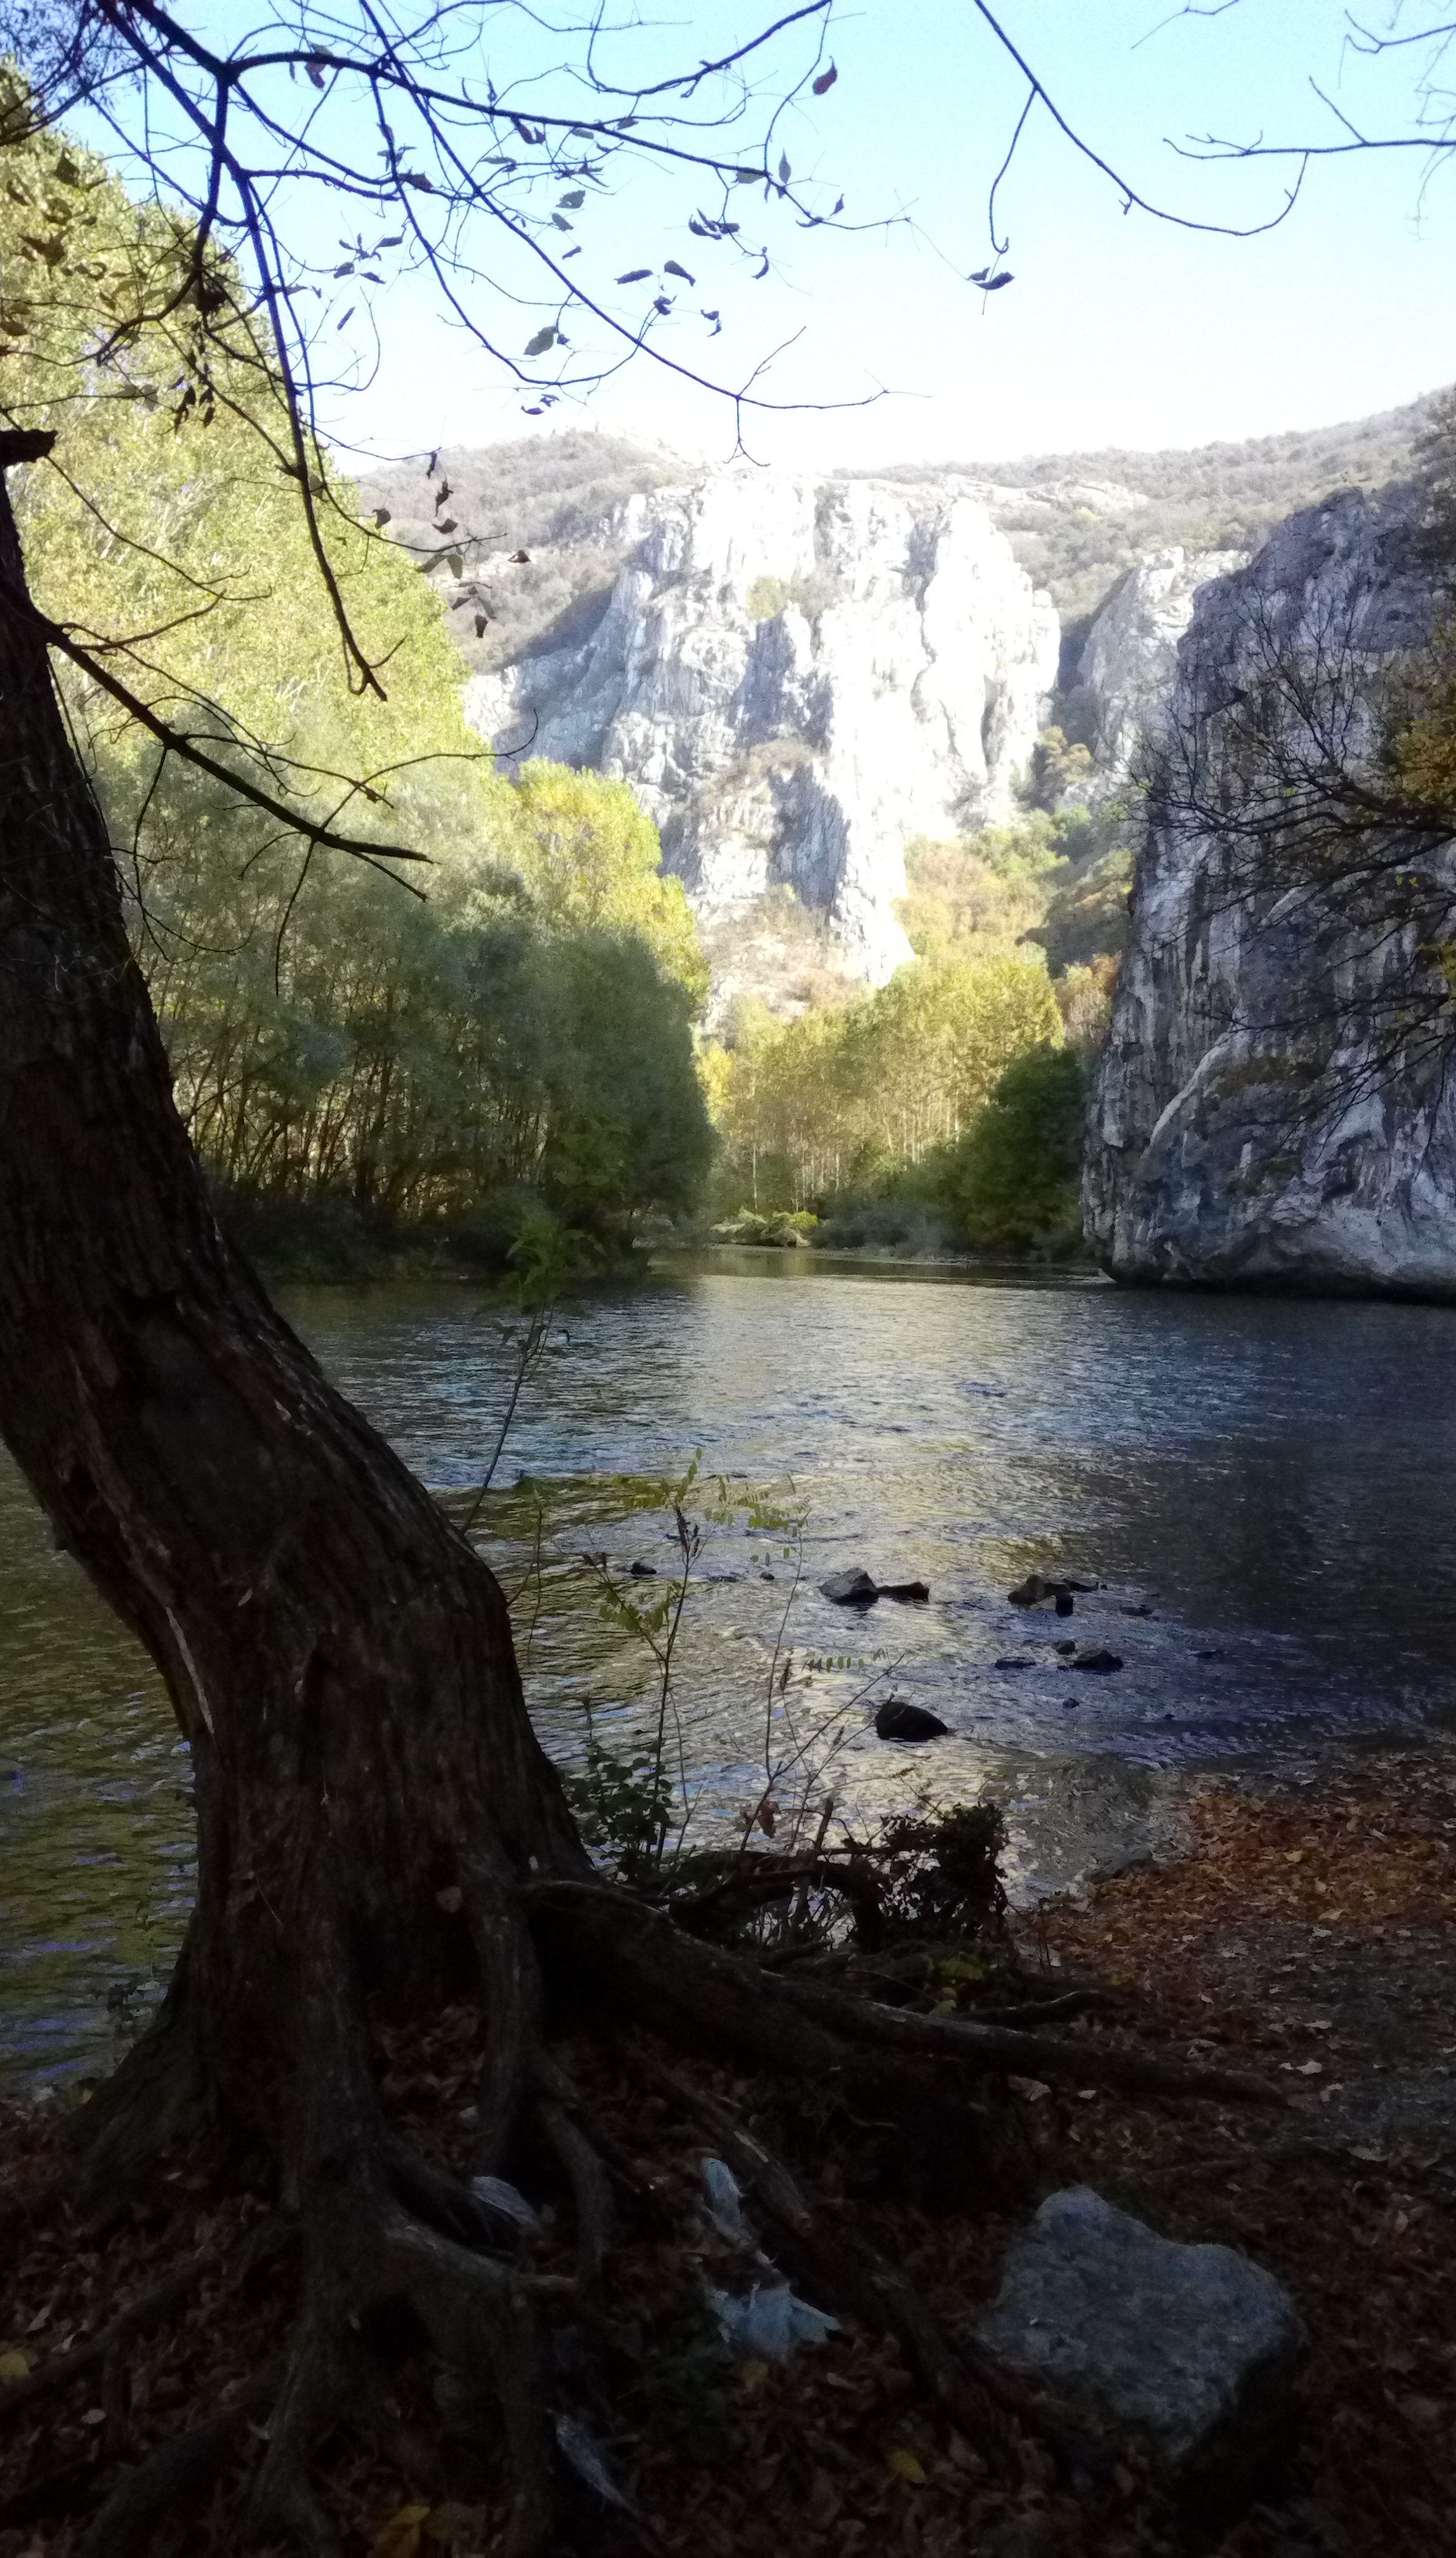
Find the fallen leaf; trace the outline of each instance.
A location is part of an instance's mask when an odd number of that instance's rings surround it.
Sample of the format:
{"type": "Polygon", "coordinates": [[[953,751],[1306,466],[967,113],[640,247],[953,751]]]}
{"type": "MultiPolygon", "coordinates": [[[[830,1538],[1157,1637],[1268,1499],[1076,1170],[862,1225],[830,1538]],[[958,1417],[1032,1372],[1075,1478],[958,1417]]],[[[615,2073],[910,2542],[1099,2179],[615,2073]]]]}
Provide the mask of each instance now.
{"type": "Polygon", "coordinates": [[[0,2381],[14,2381],[28,2376],[31,2368],[30,2359],[23,2350],[16,2348],[0,2353],[0,2381]]]}
{"type": "Polygon", "coordinates": [[[413,2503],[400,2506],[383,2523],[372,2545],[371,2558],[418,2558],[422,2526],[428,2521],[431,2509],[428,2504],[413,2503]]]}
{"type": "Polygon", "coordinates": [[[886,2466],[891,2475],[906,2484],[923,2487],[928,2482],[925,2470],[917,2455],[907,2447],[895,2447],[886,2452],[885,2458],[886,2466]]]}

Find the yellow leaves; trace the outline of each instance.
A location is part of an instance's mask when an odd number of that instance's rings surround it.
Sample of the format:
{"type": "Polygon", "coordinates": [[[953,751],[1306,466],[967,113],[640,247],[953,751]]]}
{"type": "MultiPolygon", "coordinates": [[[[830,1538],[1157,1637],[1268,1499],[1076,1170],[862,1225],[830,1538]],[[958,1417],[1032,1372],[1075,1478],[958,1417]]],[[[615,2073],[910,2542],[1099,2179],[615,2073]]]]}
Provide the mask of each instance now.
{"type": "Polygon", "coordinates": [[[986,1098],[1008,1063],[1044,1042],[1060,1046],[1063,1032],[1056,997],[1041,959],[1000,956],[965,960],[917,960],[900,969],[885,987],[866,997],[810,1010],[792,1022],[775,1021],[762,1006],[741,1007],[727,1065],[714,1066],[713,1109],[732,1153],[787,1156],[806,1190],[835,1189],[882,1164],[903,1165],[957,1134],[986,1098]]]}
{"type": "Polygon", "coordinates": [[[537,759],[524,765],[514,787],[495,801],[496,851],[520,869],[552,924],[597,925],[612,930],[633,932],[648,944],[665,973],[679,980],[697,1007],[707,996],[708,970],[682,881],[661,874],[661,849],[657,829],[626,782],[537,759]]]}
{"type": "Polygon", "coordinates": [[[913,2450],[899,2445],[886,2451],[885,2464],[891,2476],[906,2485],[918,2487],[928,2485],[928,2477],[922,2462],[913,2450]]]}
{"type": "Polygon", "coordinates": [[[403,2504],[388,2518],[372,2543],[371,2558],[419,2558],[422,2527],[429,2517],[430,2507],[426,2504],[403,2504]]]}
{"type": "Polygon", "coordinates": [[[13,2382],[27,2377],[31,2369],[29,2356],[21,2348],[11,2348],[0,2353],[0,2383],[13,2382]]]}

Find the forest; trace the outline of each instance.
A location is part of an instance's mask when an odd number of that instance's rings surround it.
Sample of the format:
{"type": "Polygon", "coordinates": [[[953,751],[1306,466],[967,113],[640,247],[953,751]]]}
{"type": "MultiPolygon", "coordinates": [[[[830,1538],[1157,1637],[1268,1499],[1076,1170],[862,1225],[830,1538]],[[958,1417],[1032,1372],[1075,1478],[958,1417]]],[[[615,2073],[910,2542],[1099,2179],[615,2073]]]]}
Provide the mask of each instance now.
{"type": "MultiPolygon", "coordinates": [[[[708,968],[681,883],[663,874],[655,829],[624,783],[530,760],[508,779],[463,720],[461,656],[441,590],[348,481],[330,483],[330,559],[362,629],[395,634],[387,703],[340,691],[329,599],[308,570],[302,524],[253,428],[254,386],[219,369],[209,407],[178,398],[170,338],[138,335],[105,397],[88,396],[90,290],[101,300],[170,244],[98,162],[44,133],[14,151],[0,215],[1,329],[37,393],[66,412],[63,469],[30,474],[19,504],[42,603],[61,618],[80,593],[92,625],[167,636],[166,673],[147,636],[129,643],[130,671],[160,709],[179,700],[221,758],[216,779],[179,759],[73,670],[67,704],[125,864],[129,926],[166,1041],[178,1103],[233,1228],[279,1268],[346,1269],[399,1242],[501,1267],[522,1224],[544,1212],[596,1254],[621,1255],[637,1233],[787,1214],[827,1242],[1068,1248],[1076,1233],[1075,1065],[1060,1058],[1096,1029],[1126,884],[1128,858],[1079,809],[911,853],[905,923],[917,957],[876,994],[844,991],[787,1021],[748,1001],[717,1039],[700,1030],[708,968]],[[425,862],[361,861],[300,844],[228,786],[233,771],[285,777],[306,803],[419,850],[425,862]],[[1007,1192],[1006,1133],[1041,1072],[1065,1099],[1052,1206],[1042,1142],[1029,1131],[1025,1213],[1007,1192]],[[981,1120],[1002,1130],[996,1203],[982,1209],[975,1169],[981,1120]],[[82,290],[40,306],[60,248],[82,290]],[[1029,1052],[1047,1063],[995,1102],[1002,1072],[1029,1052]]],[[[589,555],[571,543],[640,458],[582,434],[504,462],[494,525],[564,540],[560,577],[548,557],[516,615],[571,602],[589,555]]]]}

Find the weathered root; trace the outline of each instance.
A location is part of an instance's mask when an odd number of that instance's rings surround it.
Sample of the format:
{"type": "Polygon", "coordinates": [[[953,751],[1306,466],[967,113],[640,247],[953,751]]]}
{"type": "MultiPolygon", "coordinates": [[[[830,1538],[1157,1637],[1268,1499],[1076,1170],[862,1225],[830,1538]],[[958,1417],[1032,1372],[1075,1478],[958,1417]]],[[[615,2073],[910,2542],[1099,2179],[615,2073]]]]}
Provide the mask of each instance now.
{"type": "Polygon", "coordinates": [[[247,2528],[253,2538],[279,2537],[321,2558],[338,2558],[339,2539],[311,2484],[311,2462],[318,2447],[338,2428],[349,2404],[348,2304],[326,2290],[308,2299],[293,2336],[286,2373],[271,2414],[267,2448],[248,2501],[247,2528]]]}
{"type": "Polygon", "coordinates": [[[1102,2084],[1129,2091],[1281,2105],[1281,2091],[1251,2073],[1211,2068],[1071,2038],[894,2009],[826,1987],[785,1977],[685,1934],[668,1917],[609,1888],[552,1879],[529,1887],[529,1900],[582,1965],[594,1967],[610,1997],[626,2001],[629,2018],[667,2025],[699,2048],[716,2045],[750,2063],[839,2083],[870,2055],[888,2063],[891,2085],[918,2060],[953,2064],[962,2071],[1102,2084]]]}
{"type": "Polygon", "coordinates": [[[189,1940],[185,1942],[158,2014],[88,2105],[74,2119],[75,2157],[52,2194],[92,2236],[103,2235],[127,2208],[133,2195],[172,2151],[195,2140],[203,2124],[205,2091],[190,2021],[192,1962],[189,1940]]]}
{"type": "Polygon", "coordinates": [[[197,2427],[166,2442],[120,2480],[97,2512],[78,2545],[77,2558],[142,2558],[164,2523],[185,2518],[201,2502],[240,2445],[248,2424],[267,2406],[277,2389],[280,2374],[271,2368],[251,2377],[216,2414],[197,2427]]]}
{"type": "Polygon", "coordinates": [[[534,1948],[516,1893],[483,1859],[462,1864],[462,1888],[478,1962],[486,2033],[486,2050],[479,2092],[474,2165],[478,2175],[499,2173],[517,2125],[541,2039],[541,1982],[534,1948]]]}
{"type": "MultiPolygon", "coordinates": [[[[815,2297],[900,2345],[948,2422],[1000,2470],[1014,2474],[1030,2433],[1075,2464],[1080,2447],[1062,2412],[945,2330],[909,2276],[816,2205],[763,2140],[667,2064],[694,2047],[802,2087],[894,2139],[897,2163],[928,2159],[961,2207],[1013,2183],[1005,2106],[976,2103],[977,2079],[1011,2072],[1168,2094],[1270,2098],[1264,2082],[1055,2033],[1040,2002],[1033,2026],[913,2014],[825,1985],[793,1980],[715,1945],[619,1890],[557,1877],[509,1886],[486,1863],[461,1864],[460,1909],[474,1943],[484,2020],[474,2176],[530,2175],[532,2154],[571,2201],[576,2269],[531,2270],[528,2238],[457,2170],[419,2152],[385,2119],[371,2056],[366,2001],[342,1924],[319,1888],[290,2030],[294,2101],[279,2128],[275,2159],[301,2247],[298,2301],[287,2359],[269,2378],[266,2444],[246,2497],[246,2533],[322,2558],[337,2558],[338,2540],[316,2475],[331,2446],[360,2433],[412,2482],[449,2479],[452,2455],[419,2431],[418,2354],[426,2347],[445,2433],[497,2434],[506,2499],[503,2558],[545,2558],[555,2530],[559,2420],[543,2319],[556,2308],[611,2357],[629,2350],[604,2306],[619,2196],[661,2212],[667,2194],[621,2147],[544,2042],[546,2006],[620,2049],[680,2113],[698,2119],[753,2196],[776,2253],[815,2297]]],[[[264,2392],[261,2381],[123,2477],[90,2526],[82,2558],[137,2554],[243,2453],[264,2392]]],[[[179,2307],[227,2260],[202,2255],[126,2306],[94,2339],[0,2394],[0,2417],[100,2368],[108,2464],[125,2450],[127,2343],[179,2307]]],[[[105,2133],[139,2158],[130,2101],[109,2106],[105,2133]]],[[[818,1873],[787,1858],[765,1884],[792,1893],[818,1873]]],[[[1065,2021],[1093,2001],[1079,1988],[1053,2004],[1065,2021]]],[[[167,2059],[166,2082],[176,2096],[186,2079],[167,2059]]]]}
{"type": "Polygon", "coordinates": [[[223,2261],[217,2253],[199,2253],[131,2302],[91,2339],[0,2388],[0,2422],[41,2398],[64,2390],[112,2358],[119,2348],[179,2308],[223,2261]]]}
{"type": "Polygon", "coordinates": [[[484,2399],[478,2374],[487,2370],[501,2415],[512,2493],[503,2545],[504,2558],[535,2558],[549,2546],[554,2518],[553,2449],[548,2422],[545,2361],[539,2322],[528,2287],[511,2268],[464,2249],[396,2212],[380,2228],[378,2261],[382,2295],[405,2297],[425,2324],[445,2369],[484,2399]]]}
{"type": "Polygon", "coordinates": [[[567,2176],[575,2206],[578,2236],[576,2282],[585,2304],[593,2304],[599,2292],[610,2248],[614,2218],[610,2177],[601,2156],[567,2104],[551,2094],[538,2100],[537,2116],[546,2139],[567,2176]]]}
{"type": "Polygon", "coordinates": [[[968,2368],[910,2280],[862,2241],[843,2231],[832,2231],[811,2206],[787,2166],[720,2103],[660,2063],[644,2057],[645,2071],[681,2111],[701,2121],[738,2177],[759,2203],[794,2271],[815,2292],[877,2332],[894,2334],[946,2412],[969,2441],[1005,2468],[1010,2462],[1006,2409],[1025,2412],[1019,2392],[968,2368]]]}
{"type": "Polygon", "coordinates": [[[853,1909],[856,1943],[867,1951],[882,1944],[885,1933],[884,1894],[879,1879],[863,1856],[830,1856],[811,1851],[801,1854],[754,1853],[700,1892],[674,1902],[673,1920],[693,1933],[724,1913],[795,1899],[813,1888],[835,1892],[853,1909]]]}

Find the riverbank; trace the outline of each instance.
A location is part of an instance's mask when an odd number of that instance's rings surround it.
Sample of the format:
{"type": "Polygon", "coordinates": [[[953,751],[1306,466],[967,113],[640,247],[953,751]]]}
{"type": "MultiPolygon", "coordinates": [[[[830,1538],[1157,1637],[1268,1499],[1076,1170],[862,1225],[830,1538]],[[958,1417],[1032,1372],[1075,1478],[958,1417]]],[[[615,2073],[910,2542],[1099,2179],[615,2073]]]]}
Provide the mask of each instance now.
{"type": "MultiPolygon", "coordinates": [[[[1289,2284],[1312,2340],[1296,2447],[1257,2504],[1219,2538],[1184,2532],[1135,2463],[1069,2487],[1029,2438],[1012,2484],[937,2414],[895,2346],[850,2325],[787,2364],[716,2362],[693,2320],[690,2291],[713,2252],[690,2241],[701,2139],[610,2065],[585,2063],[629,2180],[649,2176],[654,2207],[624,2248],[616,2302],[627,2377],[604,2447],[614,2477],[681,2558],[778,2558],[787,2529],[804,2558],[865,2558],[891,2549],[939,2558],[972,2547],[992,2558],[1136,2558],[1217,2547],[1225,2558],[1432,2558],[1456,2506],[1455,2149],[1450,2126],[1456,2070],[1456,1748],[1442,1740],[1417,1753],[1348,1760],[1316,1785],[1258,1790],[1213,1785],[1189,1798],[1179,1853],[1022,1922],[1022,1957],[1035,1970],[1111,1993],[1112,2009],[1073,2028],[1091,2056],[1111,2042],[1257,2072],[1286,2099],[1279,2111],[1022,2080],[1012,2082],[1035,2189],[1085,2181],[1173,2235],[1241,2246],[1289,2284]]],[[[206,2413],[272,2349],[293,2274],[276,2251],[243,2280],[204,2270],[183,2313],[128,2338],[121,2369],[77,2368],[72,2385],[27,2409],[0,2407],[0,2558],[72,2558],[74,2527],[57,2516],[147,2444],[206,2413]]],[[[126,2303],[198,2249],[222,2258],[264,2214],[263,2201],[214,2187],[207,2161],[190,2158],[166,2213],[121,2220],[97,2238],[41,2226],[18,2249],[0,2337],[0,2380],[76,2349],[126,2303]]],[[[852,2226],[919,2279],[951,2334],[988,2294],[1015,2213],[976,2207],[934,2217],[874,2191],[853,2192],[853,2151],[822,2180],[852,2226]]],[[[334,2464],[332,2495],[349,2558],[483,2558],[496,2546],[490,2504],[424,2498],[377,2453],[351,2448],[334,2464]]],[[[391,2055],[387,2084],[416,2127],[469,2093],[468,2036],[450,2015],[391,2055]]],[[[15,2108],[3,2118],[5,2181],[10,2198],[44,2184],[60,2146],[58,2118],[15,2108]]],[[[808,2123],[776,2096],[766,2115],[778,2140],[802,2148],[808,2123]]],[[[753,2103],[752,2090],[719,2077],[719,2092],[753,2103]]],[[[611,2549],[631,2545],[597,2508],[611,2549]]]]}
{"type": "Polygon", "coordinates": [[[1112,1984],[1131,2001],[1145,2031],[1185,2058],[1259,2069],[1282,2087],[1287,2109],[1274,2123],[1158,2115],[1092,2095],[1063,2111],[1058,2131],[1088,2181],[1177,2237],[1220,2240],[1244,2249],[1290,2286],[1311,2339],[1299,2437],[1284,2476],[1223,2545],[1237,2558],[1428,2558],[1444,2541],[1456,2500],[1456,1749],[1442,1736],[1420,1751],[1347,1760],[1310,1783],[1271,1790],[1208,1786],[1185,1804],[1183,1850],[1166,1864],[1125,1875],[1039,1918],[1036,1933],[1050,1960],[1112,1984]]]}

